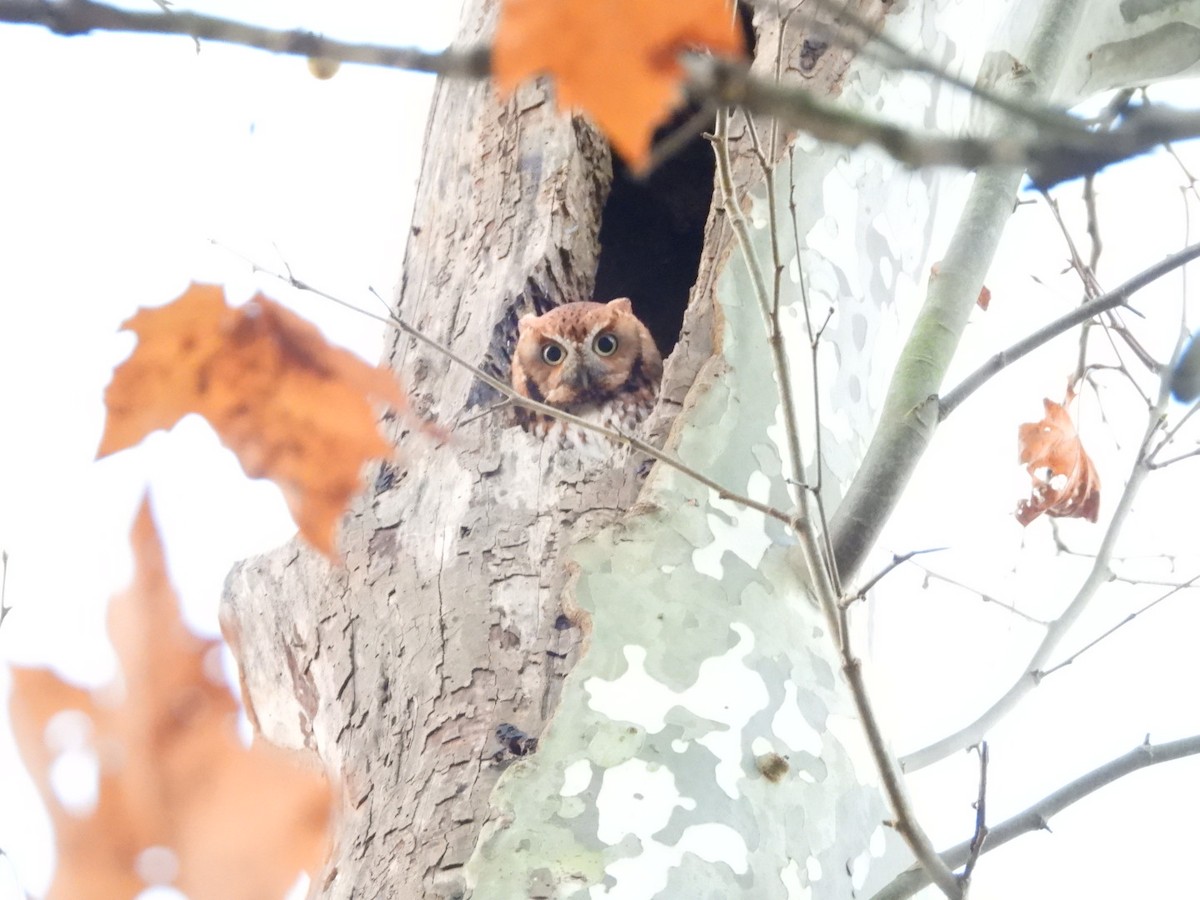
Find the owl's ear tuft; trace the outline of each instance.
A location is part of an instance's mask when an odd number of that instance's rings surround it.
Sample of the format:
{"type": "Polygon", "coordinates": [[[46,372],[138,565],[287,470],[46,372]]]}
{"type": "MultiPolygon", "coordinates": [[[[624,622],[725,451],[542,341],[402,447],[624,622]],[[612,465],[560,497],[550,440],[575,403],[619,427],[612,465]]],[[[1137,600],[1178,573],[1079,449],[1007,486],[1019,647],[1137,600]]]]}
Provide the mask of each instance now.
{"type": "Polygon", "coordinates": [[[517,322],[518,334],[521,335],[525,333],[534,320],[538,318],[536,315],[529,313],[520,317],[517,322]]]}
{"type": "Polygon", "coordinates": [[[630,298],[617,298],[605,304],[609,309],[614,310],[620,313],[628,314],[632,315],[632,310],[630,298]]]}

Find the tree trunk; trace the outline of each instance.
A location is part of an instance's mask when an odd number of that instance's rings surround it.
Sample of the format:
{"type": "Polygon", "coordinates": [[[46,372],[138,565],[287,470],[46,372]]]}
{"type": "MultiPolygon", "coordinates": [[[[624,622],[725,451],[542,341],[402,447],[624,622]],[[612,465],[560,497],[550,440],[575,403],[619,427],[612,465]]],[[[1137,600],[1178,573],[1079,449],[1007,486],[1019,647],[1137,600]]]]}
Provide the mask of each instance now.
{"type": "MultiPolygon", "coordinates": [[[[704,897],[845,898],[860,891],[883,847],[886,813],[830,638],[783,525],[721,499],[677,472],[627,455],[599,468],[535,441],[500,411],[479,416],[471,375],[398,335],[388,354],[420,413],[454,431],[442,445],[393,421],[398,456],[348,518],[341,539],[345,563],[335,569],[298,543],[239,565],[228,581],[221,622],[240,664],[250,716],[270,740],[315,751],[342,784],[336,847],[313,895],[332,898],[704,897]]],[[[445,345],[506,375],[506,343],[521,312],[592,296],[601,214],[612,174],[607,149],[590,125],[555,113],[544,85],[499,100],[486,83],[442,81],[431,108],[421,182],[397,300],[399,315],[445,345]]],[[[832,511],[861,460],[912,304],[923,292],[939,217],[957,214],[959,175],[904,171],[877,153],[856,154],[779,136],[774,185],[781,222],[784,310],[799,398],[813,397],[812,371],[820,376],[823,491],[832,511]],[[833,310],[813,363],[804,326],[800,269],[817,326],[833,310]]],[[[787,508],[776,390],[759,311],[722,214],[712,213],[680,341],[670,359],[651,433],[679,458],[734,491],[787,508]]],[[[763,18],[756,69],[784,73],[850,105],[933,125],[960,125],[968,105],[922,79],[925,105],[913,106],[913,75],[866,64],[799,27],[780,38],[774,19],[763,18]]],[[[764,187],[739,116],[735,182],[754,220],[758,259],[772,266],[764,187]]],[[[955,47],[929,26],[932,4],[911,3],[888,18],[888,33],[927,56],[945,61],[955,47]]],[[[464,43],[492,33],[493,0],[469,0],[462,22],[464,43]]],[[[887,4],[860,0],[858,15],[879,23],[887,4]]]]}

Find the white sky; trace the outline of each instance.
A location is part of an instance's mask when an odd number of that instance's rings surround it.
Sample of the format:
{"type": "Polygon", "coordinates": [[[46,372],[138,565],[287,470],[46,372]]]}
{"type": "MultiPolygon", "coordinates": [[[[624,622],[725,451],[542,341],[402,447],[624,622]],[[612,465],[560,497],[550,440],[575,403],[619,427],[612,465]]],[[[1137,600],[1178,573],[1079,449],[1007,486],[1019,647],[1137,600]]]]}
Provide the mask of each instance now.
{"type": "MultiPolygon", "coordinates": [[[[388,296],[399,273],[432,79],[350,66],[324,83],[309,76],[304,61],[208,43],[199,55],[188,39],[106,36],[63,39],[33,27],[0,27],[0,537],[10,557],[7,597],[14,610],[0,631],[0,658],[23,664],[51,664],[71,679],[99,683],[114,665],[104,634],[105,601],[129,580],[128,528],[143,488],[149,481],[172,570],[193,627],[214,634],[220,586],[232,561],[275,547],[295,531],[273,486],[249,482],[204,424],[192,419],[111,460],[92,462],[102,425],[101,393],[112,369],[133,344],[116,329],[138,307],[173,300],[191,279],[224,282],[238,301],[260,287],[319,324],[330,338],[374,360],[383,344],[378,323],[249,277],[247,265],[209,239],[268,265],[287,263],[303,278],[370,307],[369,285],[388,296]]],[[[1161,740],[1200,730],[1192,640],[1200,630],[1194,597],[1183,597],[1148,616],[1048,684],[993,736],[993,816],[1000,817],[1136,743],[1148,731],[1161,740]]],[[[933,569],[987,585],[1033,612],[1053,610],[1069,588],[1011,573],[1022,538],[1010,515],[1021,487],[1014,451],[1016,423],[1039,417],[1041,396],[1057,390],[1073,358],[1067,346],[979,396],[971,413],[947,434],[917,477],[934,502],[902,510],[883,543],[889,552],[955,542],[956,553],[924,560],[933,569]]],[[[1055,822],[1056,834],[1027,837],[981,864],[977,897],[1179,896],[1172,865],[1196,842],[1188,798],[1200,795],[1200,767],[1192,760],[1141,775],[1055,822]],[[1082,891],[1080,865],[1104,872],[1110,891],[1082,891]],[[1099,854],[1127,857],[1109,867],[1095,864],[1099,854]]],[[[912,574],[896,573],[889,588],[909,602],[876,611],[881,698],[900,714],[890,726],[898,750],[908,750],[954,726],[1020,667],[1030,636],[1017,621],[957,592],[921,589],[912,574]]],[[[972,324],[967,349],[988,353],[1078,301],[1074,277],[1057,275],[1064,252],[1044,210],[1022,209],[990,280],[994,310],[972,324]]],[[[345,39],[442,47],[453,33],[455,4],[414,0],[268,3],[192,3],[196,10],[288,27],[302,25],[345,39]]],[[[1138,165],[1102,184],[1113,211],[1103,221],[1107,246],[1100,276],[1108,288],[1183,244],[1186,222],[1177,168],[1138,165]]],[[[33,891],[43,890],[50,875],[50,830],[3,728],[0,732],[0,849],[0,900],[20,898],[12,871],[33,891]]],[[[965,837],[974,791],[974,764],[965,756],[915,780],[939,846],[965,837]]],[[[1111,505],[1129,448],[1100,447],[1111,505]]],[[[1131,608],[1118,597],[1101,603],[1091,635],[1131,608]]],[[[1178,304],[1180,279],[1166,281],[1154,302],[1178,304]]],[[[1180,545],[1195,541],[1193,522],[1165,529],[1180,545]]],[[[1160,519],[1179,507],[1159,500],[1160,519]]]]}
{"type": "MultiPolygon", "coordinates": [[[[329,338],[374,361],[383,345],[380,324],[316,299],[290,295],[268,279],[252,280],[248,265],[210,240],[280,270],[285,259],[299,277],[371,307],[370,285],[387,297],[399,275],[421,150],[432,77],[348,66],[327,82],[311,77],[304,60],[208,43],[198,55],[189,38],[102,35],[65,39],[33,27],[0,26],[0,426],[0,546],[10,554],[7,596],[13,611],[0,631],[0,657],[21,664],[51,664],[70,679],[98,683],[108,679],[114,663],[104,633],[105,600],[129,581],[128,529],[142,492],[149,482],[172,573],[193,628],[215,635],[219,591],[231,561],[278,546],[295,532],[275,487],[246,480],[235,460],[195,416],[115,458],[93,462],[103,422],[102,389],[134,340],[117,329],[138,307],[164,304],[180,294],[191,279],[224,283],[237,303],[261,287],[319,325],[329,338]]],[[[329,37],[441,49],[451,40],[457,21],[457,3],[407,1],[267,2],[190,3],[198,11],[286,27],[324,28],[329,37]]],[[[0,731],[0,849],[0,899],[16,898],[12,867],[32,890],[43,890],[49,878],[51,834],[3,727],[0,731]]]]}
{"type": "MultiPolygon", "coordinates": [[[[916,561],[1046,621],[1060,614],[1085,576],[1091,560],[1055,557],[1049,524],[1044,518],[1023,531],[1013,516],[1017,500],[1028,493],[1029,479],[1017,464],[1017,425],[1042,418],[1042,397],[1060,401],[1077,356],[1077,333],[1058,339],[995,378],[946,420],[881,541],[871,573],[895,553],[921,548],[950,547],[916,561]]],[[[1130,750],[1148,735],[1157,743],[1200,733],[1200,660],[1192,640],[1200,630],[1200,594],[1194,590],[1174,596],[1050,677],[990,734],[989,821],[998,823],[1087,771],[1130,750]]],[[[873,690],[887,717],[886,731],[899,754],[911,752],[967,724],[1018,677],[1042,634],[1041,629],[969,592],[936,581],[923,588],[923,572],[907,566],[890,575],[872,602],[873,690]]],[[[1200,796],[1200,759],[1191,758],[1130,776],[1064,812],[1050,823],[1054,833],[1028,835],[983,858],[976,872],[972,898],[1013,898],[1189,896],[1174,862],[1193,854],[1198,832],[1187,798],[1200,796]]],[[[989,312],[975,312],[945,385],[950,388],[988,356],[1077,305],[1082,295],[1079,279],[1067,266],[1068,250],[1044,202],[1027,205],[1017,209],[987,278],[993,297],[989,312]]],[[[1162,152],[1114,167],[1096,180],[1103,251],[1098,270],[1101,285],[1108,290],[1200,237],[1200,206],[1179,166],[1162,152]]],[[[1182,582],[1200,572],[1195,525],[1187,507],[1200,489],[1200,458],[1151,475],[1118,544],[1118,557],[1143,557],[1113,565],[1122,574],[1182,582]],[[1157,557],[1174,553],[1176,565],[1157,557]]],[[[1060,526],[1065,541],[1076,550],[1094,552],[1124,484],[1145,423],[1144,406],[1120,376],[1102,372],[1103,410],[1089,389],[1072,411],[1102,480],[1100,523],[1067,520],[1060,526]],[[1115,431],[1105,425],[1102,414],[1121,424],[1115,431]]],[[[940,848],[970,837],[978,774],[976,756],[962,752],[908,778],[924,825],[940,848]]],[[[1168,358],[1185,294],[1190,298],[1189,327],[1200,325],[1195,263],[1189,274],[1174,273],[1136,295],[1132,303],[1148,320],[1124,313],[1125,321],[1158,359],[1168,358]]],[[[1059,649],[1055,659],[1063,660],[1165,589],[1107,584],[1059,649]]],[[[1089,256],[1080,183],[1056,191],[1081,255],[1089,256]]],[[[1197,85],[1184,83],[1154,89],[1157,101],[1194,106],[1197,85]]],[[[1200,141],[1176,147],[1191,172],[1200,173],[1200,141]]],[[[1178,450],[1196,448],[1195,422],[1178,450]]],[[[1168,414],[1176,419],[1186,410],[1174,403],[1168,414]]]]}

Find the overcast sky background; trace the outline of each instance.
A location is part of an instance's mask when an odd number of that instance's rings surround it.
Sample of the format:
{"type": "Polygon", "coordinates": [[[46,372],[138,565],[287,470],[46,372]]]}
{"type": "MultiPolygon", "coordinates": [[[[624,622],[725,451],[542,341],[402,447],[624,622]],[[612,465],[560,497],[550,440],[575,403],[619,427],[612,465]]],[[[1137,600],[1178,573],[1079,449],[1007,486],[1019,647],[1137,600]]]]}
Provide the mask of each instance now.
{"type": "MultiPolygon", "coordinates": [[[[148,482],[172,574],[190,624],[204,634],[217,634],[217,600],[230,563],[286,542],[296,531],[273,484],[249,481],[205,424],[194,416],[123,454],[93,462],[103,423],[102,389],[135,342],[117,329],[140,306],[158,306],[179,296],[191,280],[224,283],[234,303],[261,289],[318,324],[328,338],[375,362],[384,342],[379,323],[253,276],[239,253],[282,271],[285,260],[300,277],[377,311],[369,286],[388,297],[398,279],[419,166],[432,77],[349,65],[327,82],[311,77],[304,60],[206,42],[200,54],[188,38],[105,35],[65,39],[35,27],[0,26],[0,410],[0,546],[9,553],[7,596],[13,610],[0,633],[0,656],[14,664],[51,664],[67,679],[98,685],[112,677],[114,660],[105,635],[106,600],[130,580],[128,533],[139,498],[148,482]]],[[[197,11],[279,27],[303,27],[342,39],[441,49],[452,40],[457,21],[457,3],[291,0],[284,2],[208,2],[188,4],[197,11]]],[[[5,711],[0,736],[0,876],[0,900],[20,898],[13,871],[34,891],[45,890],[51,870],[52,833],[13,749],[5,711]]],[[[66,791],[88,781],[83,759],[59,772],[66,791]]],[[[8,675],[0,671],[0,694],[7,695],[8,675]]]]}
{"type": "MultiPolygon", "coordinates": [[[[235,302],[262,288],[317,323],[331,339],[374,361],[383,345],[378,323],[251,276],[237,253],[282,268],[370,308],[369,285],[388,297],[398,277],[420,157],[431,77],[346,66],[329,82],[311,78],[304,61],[207,43],[199,54],[189,39],[102,35],[68,40],[33,27],[0,28],[0,431],[0,545],[10,553],[7,596],[14,609],[0,633],[0,657],[15,664],[51,664],[67,678],[96,685],[112,676],[114,661],[104,634],[105,600],[129,581],[128,528],[148,481],[174,578],[193,628],[215,635],[217,600],[230,563],[286,541],[295,530],[273,485],[249,481],[204,424],[193,418],[110,460],[92,462],[103,422],[102,388],[134,342],[117,328],[138,307],[167,303],[194,280],[224,283],[235,302]]],[[[932,499],[903,507],[883,540],[883,552],[953,544],[956,550],[925,561],[931,569],[990,588],[1034,614],[1052,615],[1079,578],[1080,565],[1031,566],[1022,552],[1049,556],[1044,525],[1022,534],[1010,515],[1023,486],[1014,450],[1016,425],[1041,415],[1041,397],[1059,392],[1074,359],[1069,338],[981,393],[951,424],[918,474],[914,488],[932,499]]],[[[1136,743],[1148,730],[1156,740],[1200,731],[1192,645],[1200,627],[1194,597],[1182,597],[1136,623],[1043,689],[993,736],[993,815],[1005,814],[1136,743]]],[[[1055,834],[1028,837],[983,863],[974,897],[1172,896],[1169,860],[1184,860],[1197,839],[1190,799],[1200,795],[1200,765],[1190,760],[1143,774],[1055,821],[1055,834]],[[1088,894],[1082,873],[1064,859],[1105,874],[1112,891],[1088,894]],[[1137,821],[1172,817],[1174,826],[1140,828],[1137,821]]],[[[918,572],[892,575],[889,605],[876,604],[875,647],[894,743],[905,752],[957,725],[1018,671],[1035,634],[1018,619],[949,588],[922,589],[918,572]]],[[[1021,207],[992,275],[993,310],[970,326],[965,353],[989,353],[1079,301],[1078,282],[1063,270],[1064,246],[1043,206],[1021,207]]],[[[1121,167],[1101,180],[1106,247],[1100,279],[1109,288],[1183,245],[1198,206],[1186,207],[1179,167],[1161,157],[1121,167]]],[[[305,26],[336,38],[441,48],[453,34],[452,3],[298,2],[194,3],[193,9],[283,27],[305,26]]],[[[0,900],[22,898],[15,875],[32,891],[44,890],[51,872],[50,828],[15,758],[7,726],[0,729],[0,900]]],[[[917,779],[937,844],[955,843],[969,832],[975,772],[966,755],[917,779]]],[[[1151,525],[1180,514],[1179,496],[1194,496],[1197,476],[1184,465],[1147,499],[1151,525]]],[[[1120,445],[1105,439],[1090,447],[1103,467],[1109,509],[1126,470],[1132,434],[1120,445]]],[[[1177,310],[1185,282],[1173,276],[1139,299],[1177,310]]],[[[1125,614],[1134,602],[1117,591],[1099,607],[1091,635],[1125,614]]],[[[1181,518],[1166,529],[1182,549],[1194,545],[1194,522],[1181,518]]],[[[1162,528],[1144,526],[1148,549],[1158,553],[1162,528]]],[[[63,770],[65,791],[88,773],[63,770]]],[[[1183,103],[1195,88],[1159,93],[1183,103]]],[[[1085,398],[1087,422],[1099,422],[1097,405],[1085,398]]],[[[1071,525],[1081,544],[1097,533],[1071,525]]],[[[1200,173],[1200,152],[1181,150],[1200,173]]]]}

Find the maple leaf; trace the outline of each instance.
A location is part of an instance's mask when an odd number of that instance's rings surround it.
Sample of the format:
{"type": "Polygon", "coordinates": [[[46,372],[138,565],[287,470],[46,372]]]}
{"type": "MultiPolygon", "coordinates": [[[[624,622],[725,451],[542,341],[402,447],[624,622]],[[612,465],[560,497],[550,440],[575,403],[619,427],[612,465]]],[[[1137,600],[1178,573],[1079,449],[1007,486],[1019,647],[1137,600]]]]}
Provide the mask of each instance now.
{"type": "Polygon", "coordinates": [[[1095,522],[1098,516],[1100,496],[1100,481],[1094,465],[1085,451],[1070,416],[1064,406],[1044,398],[1045,416],[1040,422],[1021,424],[1019,431],[1019,461],[1024,464],[1033,481],[1031,497],[1019,503],[1016,515],[1022,525],[1027,525],[1043,513],[1057,517],[1076,517],[1095,522]]]}
{"type": "Polygon", "coordinates": [[[740,55],[745,51],[728,0],[507,0],[501,5],[492,61],[496,84],[501,91],[512,91],[521,80],[544,73],[553,76],[559,107],[578,107],[589,113],[622,156],[636,169],[646,164],[654,127],[665,119],[678,100],[684,72],[677,58],[682,50],[701,47],[723,54],[740,55]]]}
{"type": "Polygon", "coordinates": [[[102,691],[90,692],[64,683],[48,670],[13,668],[10,711],[19,751],[48,809],[57,837],[57,866],[46,900],[105,900],[136,897],[148,884],[139,874],[145,849],[160,848],[174,857],[175,878],[164,878],[193,900],[254,900],[283,896],[302,869],[313,870],[326,856],[331,808],[330,787],[318,773],[296,765],[295,755],[258,741],[246,749],[236,731],[237,704],[225,685],[214,680],[219,642],[197,638],[182,623],[148,502],[143,501],[132,531],[136,573],[130,589],[112,600],[109,611],[109,633],[120,663],[122,678],[102,691]],[[99,767],[96,803],[87,814],[78,814],[61,803],[50,781],[58,747],[49,746],[47,725],[62,712],[74,710],[90,719],[85,748],[94,754],[99,767]]]}
{"type": "Polygon", "coordinates": [[[407,400],[393,376],[382,368],[370,366],[349,352],[328,344],[314,326],[259,293],[241,308],[229,308],[220,286],[192,284],[183,295],[163,308],[142,308],[121,326],[136,333],[139,341],[132,355],[116,369],[104,396],[108,412],[97,458],[132,446],[156,429],[168,429],[189,412],[202,415],[236,456],[249,477],[267,477],[279,484],[302,536],[327,555],[333,555],[336,526],[351,497],[359,490],[362,466],[370,459],[387,457],[393,449],[378,430],[374,404],[404,410],[407,400]]]}

